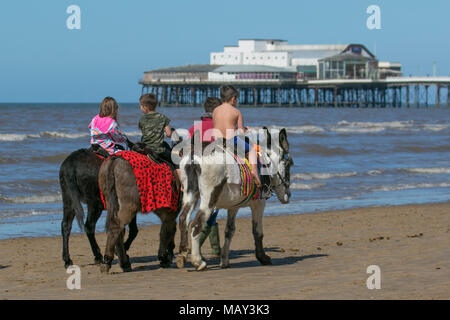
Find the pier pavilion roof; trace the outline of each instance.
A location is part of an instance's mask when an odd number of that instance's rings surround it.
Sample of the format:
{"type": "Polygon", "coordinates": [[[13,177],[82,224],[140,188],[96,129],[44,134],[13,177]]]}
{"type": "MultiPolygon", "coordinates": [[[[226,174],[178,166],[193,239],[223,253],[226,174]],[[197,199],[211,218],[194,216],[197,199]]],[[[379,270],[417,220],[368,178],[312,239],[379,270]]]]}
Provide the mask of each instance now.
{"type": "Polygon", "coordinates": [[[199,64],[201,65],[188,65],[164,68],[151,70],[150,71],[146,71],[143,73],[205,73],[210,72],[217,68],[221,66],[222,65],[199,64]]]}
{"type": "Polygon", "coordinates": [[[265,73],[274,73],[293,72],[297,72],[296,67],[278,67],[262,65],[246,65],[240,64],[242,65],[223,65],[210,72],[221,73],[219,72],[234,73],[251,73],[256,72],[256,73],[260,72],[265,73]]]}

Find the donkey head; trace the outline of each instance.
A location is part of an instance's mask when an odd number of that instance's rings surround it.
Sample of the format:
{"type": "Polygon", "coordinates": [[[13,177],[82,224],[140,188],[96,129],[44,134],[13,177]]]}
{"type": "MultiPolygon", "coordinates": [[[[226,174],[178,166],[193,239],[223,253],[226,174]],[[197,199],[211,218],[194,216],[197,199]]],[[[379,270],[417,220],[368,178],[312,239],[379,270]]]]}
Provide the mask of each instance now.
{"type": "Polygon", "coordinates": [[[269,131],[266,127],[263,127],[264,130],[267,147],[266,153],[269,159],[269,163],[265,167],[269,169],[270,175],[270,180],[271,188],[275,193],[281,203],[288,203],[291,195],[290,188],[290,168],[293,164],[293,160],[289,154],[289,144],[287,138],[287,134],[284,128],[279,131],[277,130],[273,130],[269,131]]]}

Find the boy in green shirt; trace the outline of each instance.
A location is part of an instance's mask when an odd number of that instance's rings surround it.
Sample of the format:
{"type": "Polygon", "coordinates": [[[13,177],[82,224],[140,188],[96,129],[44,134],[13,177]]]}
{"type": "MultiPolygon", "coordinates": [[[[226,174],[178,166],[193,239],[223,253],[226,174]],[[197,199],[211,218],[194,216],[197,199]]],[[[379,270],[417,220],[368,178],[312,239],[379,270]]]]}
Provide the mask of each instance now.
{"type": "MultiPolygon", "coordinates": [[[[169,124],[170,120],[168,117],[155,111],[158,102],[156,96],[153,94],[144,94],[139,98],[140,109],[144,114],[139,121],[139,128],[142,132],[142,136],[141,141],[159,157],[173,164],[171,157],[171,151],[164,142],[164,134],[170,138],[172,134],[169,124]]],[[[174,163],[175,170],[180,181],[181,182],[179,166],[174,163]]],[[[181,186],[181,191],[183,190],[181,186]]]]}

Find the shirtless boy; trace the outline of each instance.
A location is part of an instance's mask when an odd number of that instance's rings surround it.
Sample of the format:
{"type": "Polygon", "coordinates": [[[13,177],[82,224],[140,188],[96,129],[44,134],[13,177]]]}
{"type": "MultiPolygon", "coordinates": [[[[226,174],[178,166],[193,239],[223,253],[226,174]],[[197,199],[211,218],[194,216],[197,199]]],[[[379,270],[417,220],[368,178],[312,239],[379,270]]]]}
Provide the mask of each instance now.
{"type": "Polygon", "coordinates": [[[220,93],[222,104],[214,109],[213,114],[213,120],[214,128],[220,131],[224,140],[233,140],[234,144],[238,144],[244,143],[245,147],[245,153],[249,153],[249,161],[251,165],[251,172],[257,186],[260,187],[261,183],[258,174],[256,152],[254,148],[249,146],[245,141],[238,141],[241,140],[235,133],[236,129],[242,134],[246,131],[243,124],[243,118],[241,113],[235,106],[237,105],[239,94],[235,88],[231,86],[221,86],[220,93]]]}

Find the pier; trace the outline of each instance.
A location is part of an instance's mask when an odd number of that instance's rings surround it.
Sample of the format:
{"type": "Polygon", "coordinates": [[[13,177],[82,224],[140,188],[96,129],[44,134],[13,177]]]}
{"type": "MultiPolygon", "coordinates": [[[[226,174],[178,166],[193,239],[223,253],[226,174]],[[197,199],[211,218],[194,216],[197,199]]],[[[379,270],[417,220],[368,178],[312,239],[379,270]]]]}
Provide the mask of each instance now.
{"type": "Polygon", "coordinates": [[[219,89],[223,85],[232,85],[240,91],[239,105],[252,106],[332,107],[374,108],[425,107],[429,106],[450,107],[450,77],[388,77],[384,79],[322,79],[318,80],[292,79],[245,79],[226,81],[219,81],[197,78],[171,79],[142,79],[138,81],[142,88],[142,93],[153,93],[157,95],[160,106],[187,106],[202,105],[206,97],[220,97],[219,89]]]}

